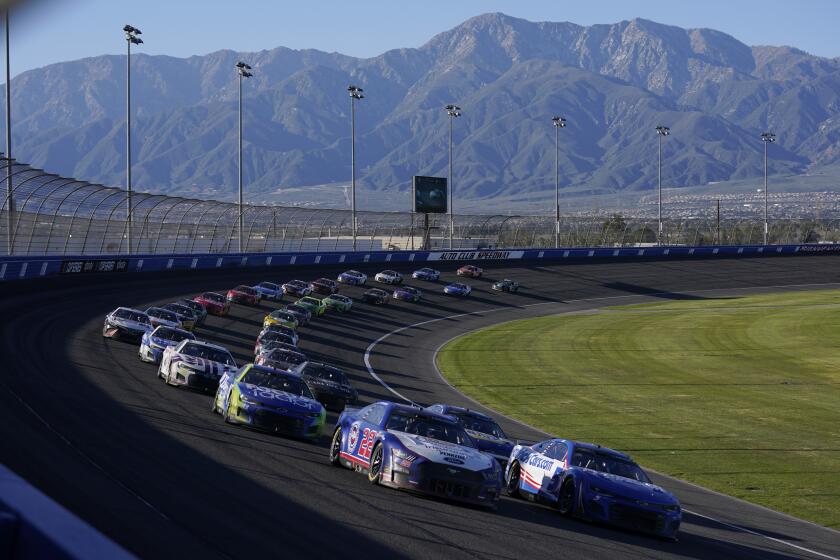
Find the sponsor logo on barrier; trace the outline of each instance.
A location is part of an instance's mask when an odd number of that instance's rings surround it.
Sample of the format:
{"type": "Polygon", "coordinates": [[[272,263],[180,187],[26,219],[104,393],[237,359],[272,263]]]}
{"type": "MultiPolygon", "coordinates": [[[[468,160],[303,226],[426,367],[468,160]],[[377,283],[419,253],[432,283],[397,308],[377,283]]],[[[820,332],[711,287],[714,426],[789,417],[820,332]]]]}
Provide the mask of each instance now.
{"type": "Polygon", "coordinates": [[[434,252],[429,254],[427,261],[435,261],[439,260],[444,261],[471,260],[503,260],[520,259],[524,256],[524,251],[495,251],[490,250],[486,251],[464,251],[434,252]]]}
{"type": "Polygon", "coordinates": [[[840,253],[840,245],[830,245],[827,244],[823,245],[804,245],[798,247],[798,252],[807,253],[840,253]]]}
{"type": "Polygon", "coordinates": [[[125,272],[128,268],[128,260],[72,260],[70,261],[63,261],[60,270],[61,274],[71,274],[95,272],[125,272]]]}

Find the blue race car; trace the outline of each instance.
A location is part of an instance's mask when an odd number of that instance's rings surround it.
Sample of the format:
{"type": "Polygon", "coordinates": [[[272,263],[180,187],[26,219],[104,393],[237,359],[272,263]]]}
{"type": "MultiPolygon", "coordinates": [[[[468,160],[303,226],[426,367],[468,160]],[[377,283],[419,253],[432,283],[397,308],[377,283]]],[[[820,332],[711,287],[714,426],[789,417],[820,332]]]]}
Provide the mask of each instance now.
{"type": "Polygon", "coordinates": [[[139,349],[139,357],[141,361],[157,364],[159,363],[164,352],[167,347],[178,345],[181,341],[187,339],[192,340],[196,339],[195,335],[188,331],[182,329],[165,326],[159,326],[153,331],[144,333],[142,337],[139,349]]]}
{"type": "Polygon", "coordinates": [[[448,295],[460,296],[463,297],[468,296],[471,292],[471,286],[461,283],[452,283],[447,285],[443,288],[443,292],[448,295]]]}
{"type": "Polygon", "coordinates": [[[280,284],[264,281],[253,286],[254,289],[260,294],[263,299],[276,301],[280,301],[283,299],[285,292],[284,288],[280,284]]]}
{"type": "Polygon", "coordinates": [[[433,268],[424,267],[413,272],[412,275],[413,279],[418,279],[435,282],[439,280],[441,274],[439,270],[431,269],[433,268]]]}
{"type": "Polygon", "coordinates": [[[529,495],[553,505],[564,515],[572,515],[649,533],[675,540],[681,521],[681,505],[675,496],[652,483],[645,473],[628,455],[592,444],[559,439],[552,439],[529,446],[517,445],[511,452],[505,478],[507,493],[515,497],[529,495]]]}
{"type": "Polygon", "coordinates": [[[360,409],[346,407],[338,419],[330,448],[329,461],[336,466],[340,465],[365,473],[371,483],[405,489],[439,497],[493,508],[497,506],[501,494],[502,470],[497,462],[478,450],[459,422],[450,417],[407,405],[381,401],[360,409]]]}
{"type": "Polygon", "coordinates": [[[418,289],[410,286],[401,286],[394,290],[392,295],[393,299],[398,300],[412,302],[419,302],[422,296],[422,292],[418,289]]]}
{"type": "Polygon", "coordinates": [[[338,275],[337,279],[339,283],[354,285],[360,286],[365,284],[367,280],[367,275],[361,272],[354,270],[348,270],[338,275]]]}
{"type": "Polygon", "coordinates": [[[495,458],[504,469],[515,443],[507,437],[502,429],[492,417],[482,413],[462,407],[443,404],[433,404],[425,409],[437,413],[452,416],[459,420],[467,432],[472,438],[479,450],[495,458]]]}
{"type": "Polygon", "coordinates": [[[212,407],[213,411],[222,414],[227,423],[240,424],[265,431],[312,440],[317,440],[321,435],[326,415],[324,407],[316,401],[303,379],[299,375],[250,364],[248,364],[236,371],[223,373],[212,407]]]}

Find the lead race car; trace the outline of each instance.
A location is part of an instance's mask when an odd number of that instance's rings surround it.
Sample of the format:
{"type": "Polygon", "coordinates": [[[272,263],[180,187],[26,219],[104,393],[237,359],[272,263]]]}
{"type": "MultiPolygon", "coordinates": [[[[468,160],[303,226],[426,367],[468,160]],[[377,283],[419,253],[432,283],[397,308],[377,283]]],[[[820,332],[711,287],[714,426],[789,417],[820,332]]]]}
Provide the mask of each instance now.
{"type": "Polygon", "coordinates": [[[593,444],[561,439],[551,439],[530,446],[516,445],[511,452],[505,476],[507,493],[515,497],[530,496],[553,505],[564,515],[572,515],[654,534],[666,538],[675,539],[681,522],[681,507],[677,498],[667,491],[651,483],[647,475],[628,455],[593,444]]]}
{"type": "Polygon", "coordinates": [[[508,438],[502,429],[492,417],[477,411],[462,407],[439,403],[431,405],[426,409],[441,414],[452,416],[459,420],[467,432],[471,436],[479,450],[495,458],[504,469],[506,465],[515,442],[508,438]]]}
{"type": "Polygon", "coordinates": [[[227,423],[240,424],[262,430],[312,440],[318,439],[321,435],[326,415],[324,407],[315,400],[307,385],[298,375],[283,371],[279,371],[252,364],[248,364],[236,371],[227,371],[220,380],[212,406],[213,411],[222,414],[227,423]]]}
{"type": "Polygon", "coordinates": [[[346,408],[338,418],[329,453],[329,462],[336,466],[344,466],[366,474],[371,483],[400,488],[449,499],[495,508],[500,498],[502,479],[502,471],[498,463],[475,448],[473,442],[458,422],[452,418],[411,406],[381,400],[362,409],[346,408]]]}
{"type": "Polygon", "coordinates": [[[235,371],[238,366],[228,350],[221,346],[205,342],[185,339],[176,346],[166,348],[163,353],[158,371],[158,377],[163,379],[168,385],[183,386],[205,391],[215,391],[222,375],[230,371],[235,371]]]}
{"type": "Polygon", "coordinates": [[[106,315],[103,326],[102,336],[106,338],[137,340],[141,339],[144,334],[154,328],[149,317],[142,311],[124,307],[120,307],[106,315]]]}

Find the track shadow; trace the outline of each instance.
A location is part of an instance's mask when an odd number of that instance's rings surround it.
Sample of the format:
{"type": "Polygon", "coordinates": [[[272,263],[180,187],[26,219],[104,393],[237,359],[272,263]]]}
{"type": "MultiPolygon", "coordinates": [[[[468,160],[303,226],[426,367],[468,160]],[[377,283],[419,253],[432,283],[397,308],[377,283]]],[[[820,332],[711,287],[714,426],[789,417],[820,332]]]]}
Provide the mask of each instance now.
{"type": "Polygon", "coordinates": [[[699,300],[720,299],[718,298],[712,298],[695,295],[669,291],[646,286],[622,282],[611,282],[600,284],[605,288],[637,295],[644,295],[663,299],[674,300],[699,300]]]}

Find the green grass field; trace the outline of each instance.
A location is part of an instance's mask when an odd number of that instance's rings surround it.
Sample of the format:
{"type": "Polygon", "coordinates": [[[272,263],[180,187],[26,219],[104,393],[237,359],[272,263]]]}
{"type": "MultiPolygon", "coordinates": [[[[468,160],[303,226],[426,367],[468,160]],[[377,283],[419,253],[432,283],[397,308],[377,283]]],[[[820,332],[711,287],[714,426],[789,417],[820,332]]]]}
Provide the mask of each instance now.
{"type": "Polygon", "coordinates": [[[670,301],[645,305],[613,307],[590,313],[555,316],[505,323],[460,337],[447,345],[438,356],[438,367],[457,389],[494,409],[562,437],[596,442],[630,453],[645,467],[830,527],[840,527],[840,291],[814,291],[719,299],[670,301]]]}

